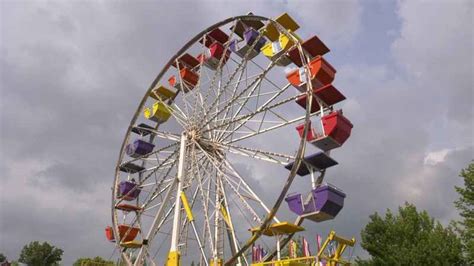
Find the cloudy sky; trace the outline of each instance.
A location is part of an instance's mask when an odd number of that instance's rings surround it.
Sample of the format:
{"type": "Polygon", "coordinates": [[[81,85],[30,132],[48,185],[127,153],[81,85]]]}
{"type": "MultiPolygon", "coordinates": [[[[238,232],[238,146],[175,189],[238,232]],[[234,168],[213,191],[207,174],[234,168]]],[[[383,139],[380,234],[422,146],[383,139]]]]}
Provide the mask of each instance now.
{"type": "Polygon", "coordinates": [[[371,213],[397,207],[406,201],[414,203],[445,224],[458,217],[452,203],[457,197],[453,187],[462,183],[457,173],[474,158],[473,137],[473,1],[287,1],[173,1],[158,3],[150,1],[15,1],[1,0],[0,5],[0,134],[0,252],[16,260],[23,245],[33,240],[47,241],[64,249],[64,265],[69,265],[80,256],[110,256],[114,248],[105,239],[102,228],[110,222],[110,194],[116,160],[123,137],[132,115],[144,93],[163,65],[185,42],[207,26],[228,17],[249,12],[271,18],[288,11],[298,21],[307,35],[315,33],[332,49],[328,58],[338,71],[335,83],[348,98],[341,107],[355,125],[352,137],[336,155],[340,165],[331,172],[332,180],[348,194],[344,210],[334,221],[309,230],[326,233],[332,227],[345,236],[357,236],[371,213]]]}

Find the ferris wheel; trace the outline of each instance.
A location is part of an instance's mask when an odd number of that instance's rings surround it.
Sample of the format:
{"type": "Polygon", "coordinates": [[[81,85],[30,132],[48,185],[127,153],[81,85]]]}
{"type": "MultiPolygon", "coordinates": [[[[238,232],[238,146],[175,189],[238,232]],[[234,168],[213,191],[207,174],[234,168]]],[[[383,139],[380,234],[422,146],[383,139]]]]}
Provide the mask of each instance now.
{"type": "Polygon", "coordinates": [[[350,135],[352,125],[334,105],[345,99],[342,93],[332,85],[336,71],[323,57],[329,50],[317,36],[302,39],[297,32],[300,25],[287,13],[273,19],[250,14],[227,19],[204,30],[189,41],[172,57],[157,76],[140,102],[128,128],[117,163],[112,195],[112,226],[106,228],[107,238],[115,243],[122,260],[129,265],[252,265],[263,265],[267,262],[281,259],[281,250],[296,233],[304,230],[302,220],[320,222],[334,218],[342,208],[345,194],[337,188],[323,182],[326,169],[338,163],[330,156],[330,151],[342,145],[350,135]],[[311,189],[307,195],[287,193],[296,175],[306,178],[311,189]],[[280,220],[276,212],[284,205],[297,215],[295,221],[280,220]],[[276,184],[255,182],[266,173],[281,173],[276,184]],[[257,259],[253,252],[256,244],[266,247],[257,259]]]}

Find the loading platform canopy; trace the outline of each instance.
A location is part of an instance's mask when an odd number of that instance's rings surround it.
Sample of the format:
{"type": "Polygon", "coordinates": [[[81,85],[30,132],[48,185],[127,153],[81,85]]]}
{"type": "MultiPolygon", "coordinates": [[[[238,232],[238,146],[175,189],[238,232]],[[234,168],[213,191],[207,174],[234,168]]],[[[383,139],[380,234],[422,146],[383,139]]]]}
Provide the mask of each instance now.
{"type": "MultiPolygon", "coordinates": [[[[267,228],[262,231],[262,234],[267,236],[271,236],[282,235],[290,234],[306,230],[302,227],[289,222],[279,222],[281,223],[276,223],[272,224],[267,228]]],[[[250,231],[253,233],[259,231],[259,228],[252,228],[250,231]]]]}
{"type": "MultiPolygon", "coordinates": [[[[338,164],[336,161],[323,152],[317,152],[317,153],[304,157],[303,160],[298,169],[297,172],[298,175],[303,176],[307,175],[312,172],[325,169],[338,164]]],[[[285,168],[291,171],[292,168],[295,162],[291,162],[285,166],[285,168]]]]}

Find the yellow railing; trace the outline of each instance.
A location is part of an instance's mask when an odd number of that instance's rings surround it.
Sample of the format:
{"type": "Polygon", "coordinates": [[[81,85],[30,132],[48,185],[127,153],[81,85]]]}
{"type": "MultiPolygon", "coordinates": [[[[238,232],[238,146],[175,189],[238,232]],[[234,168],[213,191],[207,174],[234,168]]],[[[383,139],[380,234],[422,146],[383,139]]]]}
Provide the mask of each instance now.
{"type": "Polygon", "coordinates": [[[276,266],[299,266],[316,265],[317,259],[315,256],[308,256],[308,257],[288,258],[282,259],[278,261],[260,262],[253,263],[250,265],[255,266],[263,266],[267,265],[276,266]]]}

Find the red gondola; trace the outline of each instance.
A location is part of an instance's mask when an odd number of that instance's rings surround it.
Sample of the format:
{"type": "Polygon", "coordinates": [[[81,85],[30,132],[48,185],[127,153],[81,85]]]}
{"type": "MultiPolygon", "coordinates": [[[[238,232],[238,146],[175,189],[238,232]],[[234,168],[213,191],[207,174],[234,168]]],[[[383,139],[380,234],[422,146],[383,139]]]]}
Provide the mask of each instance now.
{"type": "MultiPolygon", "coordinates": [[[[311,124],[308,125],[307,141],[324,151],[327,151],[336,148],[340,147],[350,136],[353,125],[347,118],[343,116],[342,110],[338,110],[327,115],[321,118],[323,129],[323,134],[317,133],[311,126],[311,124]]],[[[300,124],[296,128],[301,138],[303,136],[304,128],[304,124],[300,124]]]]}
{"type": "Polygon", "coordinates": [[[224,44],[229,40],[229,36],[224,32],[218,28],[216,28],[206,34],[206,36],[201,39],[200,42],[206,44],[205,45],[206,47],[210,47],[214,42],[218,42],[222,44],[224,44]],[[205,43],[204,43],[204,39],[205,39],[205,43]]]}
{"type": "Polygon", "coordinates": [[[192,69],[198,66],[199,64],[199,63],[198,59],[188,53],[185,53],[176,59],[171,65],[179,70],[186,67],[187,68],[192,69]],[[179,64],[176,64],[176,60],[177,62],[179,64]]]}
{"type": "MultiPolygon", "coordinates": [[[[302,43],[302,48],[307,52],[311,59],[317,56],[321,56],[329,52],[330,50],[317,36],[313,36],[307,40],[302,43]]],[[[300,67],[304,64],[302,64],[301,55],[296,47],[288,51],[288,55],[292,62],[299,67],[300,67]]]]}
{"type": "Polygon", "coordinates": [[[224,53],[225,48],[222,44],[218,42],[214,42],[209,48],[207,52],[198,55],[197,58],[199,62],[203,61],[203,64],[207,67],[213,70],[217,69],[220,61],[223,56],[222,63],[221,67],[226,63],[230,56],[231,51],[228,48],[227,50],[224,57],[224,53]]]}
{"type": "Polygon", "coordinates": [[[175,75],[171,76],[168,80],[169,84],[174,87],[185,92],[185,93],[188,92],[194,88],[199,80],[199,75],[193,71],[186,67],[185,67],[181,69],[180,70],[180,76],[183,81],[184,85],[185,86],[182,85],[180,81],[175,75]]]}
{"type": "MultiPolygon", "coordinates": [[[[316,56],[315,58],[311,60],[309,64],[310,72],[310,78],[313,89],[317,89],[329,84],[334,80],[336,71],[326,60],[320,56],[316,56]]],[[[288,81],[296,88],[304,93],[306,90],[306,79],[305,70],[303,66],[290,72],[287,76],[288,81]]]]}
{"type": "MultiPolygon", "coordinates": [[[[133,241],[136,237],[140,231],[140,229],[136,227],[131,227],[127,225],[121,225],[117,226],[119,227],[119,232],[121,241],[124,242],[133,241]]],[[[115,242],[115,235],[114,237],[113,229],[109,226],[107,226],[105,230],[106,236],[107,239],[112,242],[115,242]]]]}

